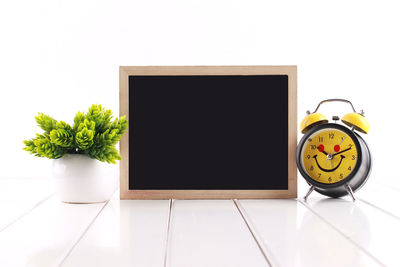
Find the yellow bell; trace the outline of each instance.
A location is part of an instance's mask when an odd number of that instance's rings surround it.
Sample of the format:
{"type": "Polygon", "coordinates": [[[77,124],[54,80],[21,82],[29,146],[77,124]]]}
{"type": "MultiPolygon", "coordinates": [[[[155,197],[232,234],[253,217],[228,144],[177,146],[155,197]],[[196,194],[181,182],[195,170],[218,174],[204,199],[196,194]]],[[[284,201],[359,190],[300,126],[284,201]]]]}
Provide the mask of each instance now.
{"type": "Polygon", "coordinates": [[[369,129],[369,123],[366,118],[362,115],[358,113],[348,113],[342,117],[342,122],[345,124],[350,127],[354,127],[354,129],[363,133],[368,133],[369,129]]]}
{"type": "Polygon", "coordinates": [[[301,121],[300,125],[300,129],[303,134],[307,132],[310,128],[316,125],[326,123],[329,121],[327,119],[323,114],[319,113],[313,113],[308,115],[301,121]]]}

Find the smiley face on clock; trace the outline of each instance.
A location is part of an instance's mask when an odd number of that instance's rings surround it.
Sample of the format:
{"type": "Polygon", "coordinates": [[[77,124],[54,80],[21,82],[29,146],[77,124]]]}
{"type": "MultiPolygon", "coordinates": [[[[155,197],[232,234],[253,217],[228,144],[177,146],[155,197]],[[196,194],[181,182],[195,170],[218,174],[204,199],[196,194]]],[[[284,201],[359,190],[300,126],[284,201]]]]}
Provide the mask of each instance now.
{"type": "Polygon", "coordinates": [[[351,136],[344,131],[333,127],[331,128],[324,128],[316,131],[308,137],[304,144],[300,155],[302,167],[310,178],[317,182],[325,184],[331,184],[338,183],[349,177],[356,167],[358,160],[358,154],[355,142],[351,136]]]}

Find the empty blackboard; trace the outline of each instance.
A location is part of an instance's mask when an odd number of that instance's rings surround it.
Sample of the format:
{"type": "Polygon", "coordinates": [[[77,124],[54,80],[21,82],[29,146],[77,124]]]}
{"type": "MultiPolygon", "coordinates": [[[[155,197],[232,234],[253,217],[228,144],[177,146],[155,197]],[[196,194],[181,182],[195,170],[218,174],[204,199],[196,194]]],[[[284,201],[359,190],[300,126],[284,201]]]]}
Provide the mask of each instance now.
{"type": "Polygon", "coordinates": [[[296,95],[295,85],[296,67],[247,66],[245,67],[120,67],[120,97],[121,115],[127,115],[130,122],[128,134],[121,142],[121,153],[123,157],[121,165],[121,198],[242,198],[295,197],[296,189],[292,182],[296,180],[294,153],[296,141],[296,125],[295,121],[296,95]]]}

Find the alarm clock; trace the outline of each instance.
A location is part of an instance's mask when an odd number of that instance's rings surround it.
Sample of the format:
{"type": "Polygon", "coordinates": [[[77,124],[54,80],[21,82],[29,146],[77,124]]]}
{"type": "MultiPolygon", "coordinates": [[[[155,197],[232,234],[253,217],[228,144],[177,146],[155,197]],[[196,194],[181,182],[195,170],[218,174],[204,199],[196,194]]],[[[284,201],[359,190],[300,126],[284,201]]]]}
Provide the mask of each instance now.
{"type": "Polygon", "coordinates": [[[357,132],[367,134],[369,130],[369,124],[362,110],[358,114],[351,102],[345,99],[328,99],[320,102],[313,113],[307,111],[307,115],[302,121],[300,125],[300,130],[304,135],[298,145],[296,155],[296,160],[299,171],[310,186],[308,191],[304,198],[305,201],[314,190],[324,195],[335,198],[350,195],[355,202],[354,192],[360,189],[366,182],[371,171],[372,162],[370,151],[366,142],[357,132]],[[319,108],[322,104],[328,102],[344,102],[350,104],[353,112],[343,116],[341,120],[344,125],[336,123],[340,119],[337,115],[332,117],[333,123],[328,122],[328,119],[322,114],[317,112],[319,108]]]}

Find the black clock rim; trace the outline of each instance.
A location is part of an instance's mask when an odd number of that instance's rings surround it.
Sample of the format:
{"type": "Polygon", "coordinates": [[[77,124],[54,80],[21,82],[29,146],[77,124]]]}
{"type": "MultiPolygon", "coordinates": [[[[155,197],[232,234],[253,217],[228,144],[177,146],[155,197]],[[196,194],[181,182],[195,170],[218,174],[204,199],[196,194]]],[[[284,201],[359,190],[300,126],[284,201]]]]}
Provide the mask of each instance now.
{"type": "Polygon", "coordinates": [[[362,138],[358,134],[352,131],[348,128],[342,125],[334,123],[327,123],[325,124],[317,125],[312,128],[303,136],[298,145],[296,153],[296,161],[298,169],[303,177],[305,178],[308,183],[320,188],[334,188],[342,186],[348,183],[354,176],[357,172],[360,166],[362,161],[361,146],[358,138],[362,138]],[[309,176],[303,169],[301,165],[301,153],[303,149],[304,144],[310,135],[319,130],[323,129],[326,128],[335,128],[341,130],[350,136],[355,144],[357,152],[357,161],[356,165],[350,174],[344,179],[338,182],[330,184],[321,183],[316,181],[309,176]]]}

